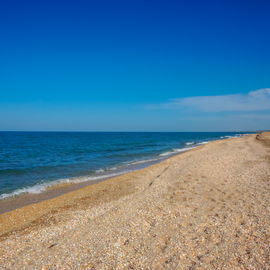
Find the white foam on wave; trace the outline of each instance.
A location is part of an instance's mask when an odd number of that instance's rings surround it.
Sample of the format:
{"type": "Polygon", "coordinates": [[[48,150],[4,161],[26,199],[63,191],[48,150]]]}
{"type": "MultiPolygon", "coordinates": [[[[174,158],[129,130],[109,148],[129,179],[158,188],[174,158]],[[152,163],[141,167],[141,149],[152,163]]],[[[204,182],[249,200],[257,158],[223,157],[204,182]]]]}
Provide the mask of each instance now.
{"type": "Polygon", "coordinates": [[[87,181],[103,179],[112,178],[110,177],[118,176],[132,171],[134,170],[122,170],[124,171],[120,171],[115,173],[107,174],[96,176],[88,176],[79,178],[75,178],[78,180],[72,181],[70,182],[74,183],[78,183],[87,181]]]}
{"type": "Polygon", "coordinates": [[[196,146],[192,147],[187,147],[178,149],[174,149],[171,151],[165,152],[160,154],[159,156],[167,156],[182,152],[183,152],[196,148],[196,146]]]}
{"type": "Polygon", "coordinates": [[[236,135],[232,136],[224,136],[224,138],[237,138],[241,136],[242,135],[236,135]]]}
{"type": "Polygon", "coordinates": [[[95,171],[97,173],[103,173],[105,170],[101,168],[95,171]]]}
{"type": "Polygon", "coordinates": [[[112,167],[108,169],[110,171],[118,169],[118,167],[112,167]]]}
{"type": "Polygon", "coordinates": [[[161,155],[161,157],[170,155],[174,153],[173,151],[167,151],[169,152],[165,152],[159,155],[160,157],[161,155]]]}
{"type": "Polygon", "coordinates": [[[219,138],[223,139],[234,138],[240,138],[238,137],[249,135],[247,134],[236,134],[234,135],[230,135],[222,136],[219,138]]]}
{"type": "Polygon", "coordinates": [[[191,145],[195,144],[195,142],[186,142],[185,145],[191,145]]]}
{"type": "Polygon", "coordinates": [[[211,141],[204,141],[197,144],[198,145],[203,145],[209,143],[211,141]]]}
{"type": "Polygon", "coordinates": [[[190,150],[196,148],[196,146],[192,147],[189,147],[177,149],[174,149],[174,152],[178,153],[176,152],[182,152],[190,150]]]}
{"type": "Polygon", "coordinates": [[[114,171],[120,168],[120,166],[113,166],[115,167],[110,167],[102,168],[95,170],[95,173],[98,174],[103,174],[109,171],[114,171]]]}
{"type": "Polygon", "coordinates": [[[10,193],[5,193],[0,195],[0,199],[5,199],[9,197],[13,197],[19,195],[27,193],[36,194],[38,194],[42,192],[46,191],[47,188],[55,184],[59,184],[62,182],[60,181],[58,182],[54,181],[53,182],[41,184],[37,184],[33,186],[28,186],[23,188],[17,189],[14,191],[10,193]]]}
{"type": "Polygon", "coordinates": [[[10,193],[5,193],[0,195],[0,199],[7,199],[5,198],[16,196],[21,194],[28,193],[37,194],[42,192],[46,190],[46,186],[40,184],[36,184],[38,185],[23,188],[19,189],[16,190],[10,193]]]}
{"type": "Polygon", "coordinates": [[[124,162],[124,164],[129,165],[134,165],[146,163],[150,162],[154,162],[160,160],[160,158],[156,158],[152,159],[140,160],[134,161],[124,162]]]}
{"type": "Polygon", "coordinates": [[[70,178],[62,179],[57,180],[48,182],[40,183],[32,186],[28,186],[23,188],[17,189],[14,191],[10,193],[5,193],[0,195],[0,200],[24,194],[38,194],[46,191],[48,187],[56,186],[60,184],[71,183],[75,183],[73,184],[89,181],[111,178],[115,176],[117,176],[134,171],[132,170],[124,170],[115,173],[99,175],[97,176],[86,176],[70,178]]]}

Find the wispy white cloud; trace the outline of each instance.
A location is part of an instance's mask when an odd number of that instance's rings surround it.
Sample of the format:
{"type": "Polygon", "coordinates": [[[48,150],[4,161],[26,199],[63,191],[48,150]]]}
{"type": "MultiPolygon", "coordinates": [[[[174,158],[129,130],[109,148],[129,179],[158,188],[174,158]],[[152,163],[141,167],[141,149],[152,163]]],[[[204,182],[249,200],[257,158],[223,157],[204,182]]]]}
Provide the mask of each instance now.
{"type": "Polygon", "coordinates": [[[175,109],[188,108],[203,112],[237,112],[257,111],[270,110],[270,88],[266,88],[249,92],[248,94],[216,95],[218,96],[204,96],[188,97],[184,98],[174,99],[166,103],[161,104],[152,106],[150,107],[160,108],[175,109]]]}

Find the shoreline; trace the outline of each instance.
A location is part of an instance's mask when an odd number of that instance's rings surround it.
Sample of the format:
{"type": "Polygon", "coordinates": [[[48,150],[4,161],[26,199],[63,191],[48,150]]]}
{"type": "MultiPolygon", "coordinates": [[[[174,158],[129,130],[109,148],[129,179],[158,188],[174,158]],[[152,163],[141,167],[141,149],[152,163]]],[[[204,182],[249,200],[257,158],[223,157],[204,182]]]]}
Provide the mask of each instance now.
{"type": "MultiPolygon", "coordinates": [[[[96,183],[129,172],[141,169],[163,161],[173,156],[184,152],[209,142],[222,139],[239,137],[241,134],[234,134],[226,135],[222,133],[221,135],[214,134],[218,138],[210,138],[192,139],[177,146],[153,154],[149,156],[146,150],[146,155],[138,159],[122,161],[112,166],[101,166],[101,164],[97,167],[98,169],[93,168],[88,173],[87,170],[90,170],[91,164],[89,166],[83,174],[64,174],[56,176],[47,177],[46,172],[41,173],[43,174],[38,177],[45,180],[37,181],[35,176],[31,176],[31,174],[23,176],[19,179],[15,178],[11,178],[11,175],[6,178],[2,174],[3,182],[3,188],[0,197],[0,214],[30,203],[34,203],[57,196],[48,191],[60,187],[58,188],[64,187],[63,191],[55,192],[58,195],[86,186],[80,183],[86,182],[89,184],[96,183]],[[19,198],[24,198],[27,203],[18,203],[16,207],[12,201],[12,206],[4,201],[11,201],[16,200],[19,198]],[[14,183],[11,190],[5,189],[10,185],[7,183],[14,183]],[[17,180],[20,184],[19,186],[14,186],[17,180]],[[74,189],[70,187],[74,185],[74,189]]],[[[21,202],[24,200],[20,199],[21,202]]]]}
{"type": "Polygon", "coordinates": [[[0,265],[8,269],[61,269],[65,268],[98,269],[108,268],[117,269],[176,269],[180,266],[184,269],[194,268],[211,269],[241,269],[247,268],[261,269],[269,266],[270,212],[270,133],[265,133],[232,139],[214,141],[141,170],[132,172],[97,183],[36,204],[32,204],[0,215],[0,265]]]}
{"type": "MultiPolygon", "coordinates": [[[[207,143],[201,144],[193,148],[179,153],[173,154],[163,159],[149,164],[144,167],[133,170],[116,176],[104,178],[96,180],[90,180],[77,183],[68,183],[60,184],[49,187],[46,191],[36,194],[27,193],[18,195],[14,197],[10,197],[5,199],[0,200],[0,238],[1,236],[1,217],[6,214],[18,212],[22,209],[29,207],[30,209],[35,208],[42,203],[46,204],[48,202],[55,200],[57,201],[63,197],[67,195],[85,190],[92,187],[97,185],[95,184],[105,183],[109,181],[117,181],[120,179],[132,176],[134,174],[140,173],[141,171],[148,170],[165,162],[183,155],[190,152],[198,150],[202,148],[206,145],[210,143],[214,143],[219,142],[242,138],[243,137],[237,137],[235,138],[229,138],[210,141],[207,143]]],[[[248,134],[244,136],[253,136],[257,134],[248,134]]],[[[30,214],[27,219],[33,219],[30,214]]],[[[69,197],[72,201],[74,198],[69,197]]]]}
{"type": "MultiPolygon", "coordinates": [[[[159,161],[142,168],[118,175],[119,176],[110,177],[103,179],[93,180],[77,183],[70,183],[57,185],[50,187],[47,191],[36,194],[24,194],[0,200],[0,240],[14,230],[17,230],[29,225],[35,220],[53,211],[58,208],[60,209],[71,208],[67,204],[72,203],[84,197],[90,191],[94,190],[95,196],[100,196],[96,191],[101,190],[101,194],[105,190],[108,191],[107,185],[121,184],[128,179],[139,176],[139,177],[149,170],[154,169],[160,165],[162,166],[167,162],[173,159],[191,152],[196,151],[204,147],[208,144],[202,144],[189,150],[174,154],[159,161]],[[10,223],[7,219],[13,219],[11,228],[10,223]],[[5,211],[6,209],[10,210],[5,211]]],[[[231,140],[236,138],[228,138],[224,139],[211,141],[208,143],[215,143],[215,142],[231,140]]],[[[119,194],[120,198],[123,194],[119,194]]]]}
{"type": "MultiPolygon", "coordinates": [[[[43,201],[52,199],[65,194],[71,192],[111,179],[133,172],[139,171],[143,169],[147,168],[153,165],[158,164],[170,158],[175,155],[173,155],[167,158],[158,160],[155,162],[146,162],[141,166],[137,166],[137,168],[126,172],[120,173],[114,176],[107,176],[105,175],[99,179],[95,180],[87,180],[79,182],[61,183],[50,186],[46,188],[46,190],[39,193],[26,193],[13,196],[0,200],[0,215],[29,205],[38,203],[43,201]]],[[[181,154],[186,152],[191,150],[187,150],[182,152],[181,154]]]]}
{"type": "MultiPolygon", "coordinates": [[[[24,193],[8,197],[0,200],[0,215],[29,205],[38,203],[43,201],[52,199],[65,194],[71,192],[111,179],[130,173],[142,170],[156,164],[162,163],[162,162],[175,156],[177,156],[193,150],[205,145],[200,143],[193,147],[187,147],[187,149],[183,148],[183,151],[173,154],[167,156],[169,157],[164,156],[158,159],[152,160],[144,160],[134,163],[137,165],[130,165],[132,169],[125,171],[127,170],[117,172],[115,176],[107,175],[102,176],[98,179],[94,179],[76,182],[67,182],[56,184],[49,186],[45,190],[38,193],[24,193]]],[[[214,142],[220,140],[213,140],[206,143],[214,142]]],[[[222,139],[223,140],[227,140],[232,138],[222,139]]]]}

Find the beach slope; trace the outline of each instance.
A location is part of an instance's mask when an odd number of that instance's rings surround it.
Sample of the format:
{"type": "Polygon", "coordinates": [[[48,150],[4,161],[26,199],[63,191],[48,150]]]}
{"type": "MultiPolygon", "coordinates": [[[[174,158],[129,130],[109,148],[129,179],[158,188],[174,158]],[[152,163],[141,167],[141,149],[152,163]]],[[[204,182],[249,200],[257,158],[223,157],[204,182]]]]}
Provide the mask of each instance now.
{"type": "Polygon", "coordinates": [[[239,138],[213,142],[169,159],[159,164],[68,193],[59,197],[28,206],[0,215],[0,269],[7,269],[270,269],[270,263],[270,134],[266,132],[259,135],[251,135],[239,138]]]}

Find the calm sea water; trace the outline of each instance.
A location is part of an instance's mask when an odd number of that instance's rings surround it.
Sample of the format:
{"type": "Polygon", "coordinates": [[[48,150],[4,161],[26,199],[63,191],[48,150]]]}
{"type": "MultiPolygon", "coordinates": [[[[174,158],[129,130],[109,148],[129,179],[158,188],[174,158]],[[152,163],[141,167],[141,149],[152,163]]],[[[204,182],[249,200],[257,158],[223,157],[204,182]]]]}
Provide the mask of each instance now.
{"type": "Polygon", "coordinates": [[[0,199],[24,193],[37,193],[41,192],[51,185],[63,182],[76,182],[102,178],[117,175],[143,167],[155,162],[158,162],[170,156],[216,139],[221,139],[229,137],[240,136],[239,133],[159,133],[93,132],[0,132],[0,199]]]}

